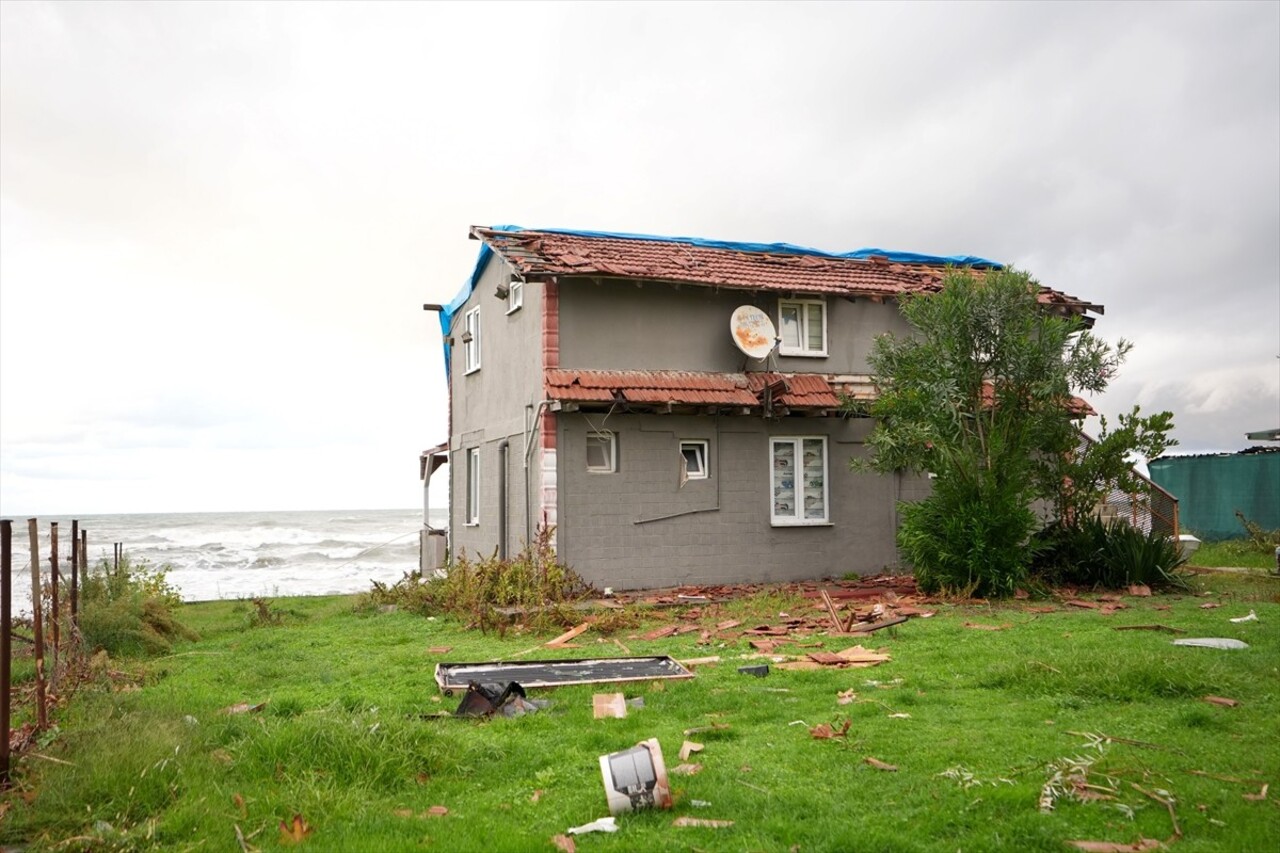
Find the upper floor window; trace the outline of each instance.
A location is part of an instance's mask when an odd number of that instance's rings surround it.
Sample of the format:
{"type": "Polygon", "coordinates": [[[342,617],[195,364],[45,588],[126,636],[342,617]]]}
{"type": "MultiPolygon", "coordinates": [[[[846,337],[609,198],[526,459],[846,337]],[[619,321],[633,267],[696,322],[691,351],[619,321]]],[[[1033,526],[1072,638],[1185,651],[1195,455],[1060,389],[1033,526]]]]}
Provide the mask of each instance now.
{"type": "Polygon", "coordinates": [[[587,471],[591,473],[614,473],[617,469],[617,445],[616,436],[611,432],[593,432],[587,435],[586,442],[586,451],[587,471]]]}
{"type": "Polygon", "coordinates": [[[464,331],[462,337],[464,348],[464,357],[465,373],[471,373],[480,369],[481,363],[481,325],[480,310],[478,306],[464,314],[464,331]]]}
{"type": "Polygon", "coordinates": [[[802,356],[827,356],[826,305],[824,300],[785,300],[779,302],[779,331],[781,339],[779,350],[781,355],[802,356]]]}
{"type": "Polygon", "coordinates": [[[518,280],[512,280],[509,285],[507,314],[510,314],[522,308],[523,302],[523,282],[518,280]]]}
{"type": "Polygon", "coordinates": [[[775,437],[770,439],[771,489],[771,523],[776,526],[784,525],[826,524],[829,520],[827,470],[827,441],[825,436],[802,436],[798,437],[775,437]]]}

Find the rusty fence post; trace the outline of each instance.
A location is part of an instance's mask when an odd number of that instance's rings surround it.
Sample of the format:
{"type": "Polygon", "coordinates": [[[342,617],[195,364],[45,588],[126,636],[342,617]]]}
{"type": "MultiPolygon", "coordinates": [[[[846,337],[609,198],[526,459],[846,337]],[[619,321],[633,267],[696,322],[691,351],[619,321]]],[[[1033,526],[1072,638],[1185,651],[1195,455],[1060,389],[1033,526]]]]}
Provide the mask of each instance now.
{"type": "Polygon", "coordinates": [[[50,554],[51,576],[51,593],[50,620],[52,640],[52,657],[51,680],[57,681],[60,640],[60,624],[58,553],[58,522],[50,522],[50,554]]]}
{"type": "Polygon", "coordinates": [[[38,532],[38,519],[31,517],[28,521],[29,540],[31,557],[33,631],[34,641],[37,723],[38,730],[42,731],[47,728],[46,690],[45,686],[43,633],[41,607],[40,560],[38,532]]]}
{"type": "Polygon", "coordinates": [[[78,520],[72,520],[71,549],[70,547],[71,563],[70,614],[70,622],[73,629],[73,642],[78,630],[78,603],[79,559],[79,548],[80,536],[78,520]]]}
{"type": "Polygon", "coordinates": [[[11,656],[12,540],[12,520],[0,520],[0,734],[0,788],[8,787],[10,775],[10,745],[9,741],[10,719],[11,656]]]}

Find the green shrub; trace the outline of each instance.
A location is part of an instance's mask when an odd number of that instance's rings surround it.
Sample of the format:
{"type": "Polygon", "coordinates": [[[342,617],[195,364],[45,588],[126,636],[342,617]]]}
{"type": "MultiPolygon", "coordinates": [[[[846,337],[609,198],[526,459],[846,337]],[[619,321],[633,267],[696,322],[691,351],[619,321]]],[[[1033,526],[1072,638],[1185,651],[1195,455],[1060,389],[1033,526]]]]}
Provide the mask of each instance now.
{"type": "Polygon", "coordinates": [[[152,569],[144,561],[134,565],[127,556],[113,566],[104,561],[97,570],[86,573],[81,589],[80,629],[86,644],[92,648],[105,650],[112,655],[155,655],[171,652],[174,638],[198,639],[197,635],[175,618],[174,611],[181,603],[180,593],[167,581],[167,567],[152,569]]]}
{"type": "Polygon", "coordinates": [[[1106,523],[1095,517],[1088,517],[1074,524],[1053,523],[1035,535],[1033,542],[1033,570],[1037,578],[1049,584],[1112,588],[1122,588],[1134,584],[1144,584],[1153,588],[1186,586],[1175,570],[1185,562],[1175,541],[1161,533],[1147,532],[1120,521],[1106,523]]]}
{"type": "Polygon", "coordinates": [[[417,571],[408,573],[391,588],[378,582],[356,607],[366,610],[391,605],[426,615],[445,613],[454,615],[482,629],[501,628],[503,621],[493,609],[499,607],[521,607],[530,609],[526,624],[563,624],[568,621],[557,605],[580,599],[594,591],[582,578],[558,560],[551,542],[551,531],[539,529],[533,545],[526,545],[514,559],[500,560],[495,554],[475,560],[462,555],[456,558],[443,576],[426,579],[417,571]]]}
{"type": "Polygon", "coordinates": [[[1030,554],[1027,544],[1035,523],[1035,516],[1022,498],[995,484],[993,475],[975,483],[939,478],[931,495],[922,501],[901,505],[903,521],[898,533],[898,542],[905,556],[914,567],[916,579],[922,591],[1000,597],[1012,595],[1027,576],[1030,554]]]}

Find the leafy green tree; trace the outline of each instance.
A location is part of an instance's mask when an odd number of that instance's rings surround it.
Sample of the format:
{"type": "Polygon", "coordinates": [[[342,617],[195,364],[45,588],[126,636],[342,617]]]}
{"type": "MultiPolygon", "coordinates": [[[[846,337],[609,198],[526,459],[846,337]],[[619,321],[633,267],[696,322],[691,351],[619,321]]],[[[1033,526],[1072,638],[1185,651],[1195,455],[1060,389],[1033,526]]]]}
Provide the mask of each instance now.
{"type": "Polygon", "coordinates": [[[914,331],[908,336],[884,335],[877,339],[869,358],[880,393],[868,412],[879,420],[868,441],[872,456],[862,464],[876,471],[929,472],[935,476],[933,493],[923,501],[903,505],[899,541],[923,588],[992,596],[1010,595],[1026,577],[1031,555],[1028,541],[1039,523],[1031,505],[1041,499],[1059,511],[1085,512],[1102,478],[1117,475],[1116,461],[1138,446],[1156,447],[1171,424],[1169,413],[1144,421],[1135,411],[1113,440],[1104,441],[1105,462],[1076,454],[1080,443],[1074,394],[1103,392],[1132,346],[1123,340],[1113,346],[1094,336],[1081,316],[1058,314],[1038,303],[1039,285],[1028,273],[1007,269],[987,271],[979,277],[969,270],[948,270],[940,292],[906,297],[900,309],[914,331]]]}

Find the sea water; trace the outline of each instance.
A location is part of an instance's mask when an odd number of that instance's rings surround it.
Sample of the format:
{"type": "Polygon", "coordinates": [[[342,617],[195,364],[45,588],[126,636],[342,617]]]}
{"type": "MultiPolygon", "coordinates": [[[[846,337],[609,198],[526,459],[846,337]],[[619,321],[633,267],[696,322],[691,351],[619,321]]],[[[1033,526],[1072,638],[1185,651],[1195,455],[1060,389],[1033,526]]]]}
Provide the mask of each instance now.
{"type": "MultiPolygon", "coordinates": [[[[422,509],[388,510],[241,512],[107,515],[77,515],[82,530],[87,531],[90,569],[95,571],[112,562],[115,542],[120,544],[131,563],[166,569],[168,580],[187,601],[242,598],[354,593],[370,589],[373,581],[392,582],[418,567],[419,535],[423,521],[422,509]]],[[[30,611],[31,574],[28,526],[26,517],[13,519],[13,606],[15,614],[30,611]]],[[[50,522],[58,522],[59,571],[64,591],[70,583],[71,516],[38,517],[41,571],[46,580],[50,571],[50,522]]],[[[442,528],[447,524],[447,510],[432,511],[431,525],[442,528]]]]}

